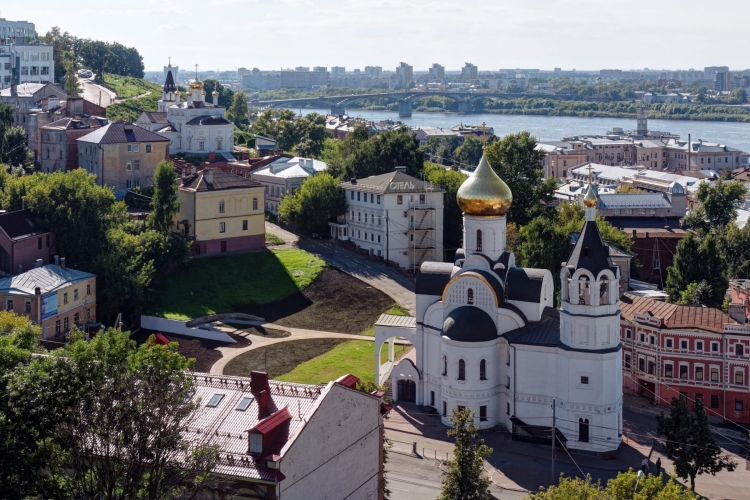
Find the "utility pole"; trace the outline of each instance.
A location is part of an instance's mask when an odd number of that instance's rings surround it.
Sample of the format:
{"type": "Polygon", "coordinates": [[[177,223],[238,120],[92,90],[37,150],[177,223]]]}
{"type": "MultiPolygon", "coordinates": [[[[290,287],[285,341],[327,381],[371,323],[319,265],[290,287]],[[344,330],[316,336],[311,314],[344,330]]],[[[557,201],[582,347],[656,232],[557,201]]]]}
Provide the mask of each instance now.
{"type": "Polygon", "coordinates": [[[551,486],[555,484],[555,452],[556,430],[556,399],[553,399],[552,406],[552,422],[551,433],[552,437],[551,464],[551,479],[550,484],[551,486]]]}

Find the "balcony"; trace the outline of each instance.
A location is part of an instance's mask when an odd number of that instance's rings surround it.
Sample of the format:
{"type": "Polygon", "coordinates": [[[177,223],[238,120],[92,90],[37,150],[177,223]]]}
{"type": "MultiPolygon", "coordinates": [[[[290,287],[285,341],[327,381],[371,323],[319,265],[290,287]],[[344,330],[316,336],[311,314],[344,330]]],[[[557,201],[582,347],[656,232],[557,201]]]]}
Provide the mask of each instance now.
{"type": "Polygon", "coordinates": [[[433,210],[437,208],[435,203],[431,201],[427,202],[427,200],[425,203],[413,202],[409,202],[409,207],[410,209],[419,210],[433,210]]]}

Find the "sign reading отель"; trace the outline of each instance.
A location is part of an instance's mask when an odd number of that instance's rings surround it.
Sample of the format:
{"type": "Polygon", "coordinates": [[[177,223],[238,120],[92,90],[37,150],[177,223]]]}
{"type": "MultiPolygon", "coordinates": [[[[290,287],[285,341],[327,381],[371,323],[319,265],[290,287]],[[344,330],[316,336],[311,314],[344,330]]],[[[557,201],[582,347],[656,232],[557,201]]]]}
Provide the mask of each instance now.
{"type": "Polygon", "coordinates": [[[414,183],[410,182],[391,182],[390,185],[390,189],[395,190],[411,190],[415,189],[414,183]]]}

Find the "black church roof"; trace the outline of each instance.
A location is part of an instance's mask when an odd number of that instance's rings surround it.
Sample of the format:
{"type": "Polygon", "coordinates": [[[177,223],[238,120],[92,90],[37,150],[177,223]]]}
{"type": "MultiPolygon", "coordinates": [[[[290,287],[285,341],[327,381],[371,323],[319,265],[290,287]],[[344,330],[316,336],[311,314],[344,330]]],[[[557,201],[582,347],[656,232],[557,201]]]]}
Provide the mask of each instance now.
{"type": "Polygon", "coordinates": [[[167,74],[167,75],[163,89],[164,92],[169,92],[174,93],[177,91],[177,87],[174,81],[174,79],[172,75],[172,71],[170,68],[167,74]]]}
{"type": "Polygon", "coordinates": [[[576,243],[566,264],[565,265],[576,270],[582,268],[591,272],[595,279],[602,270],[608,269],[615,272],[616,267],[610,261],[608,247],[604,244],[595,221],[586,221],[583,230],[576,243]]]}

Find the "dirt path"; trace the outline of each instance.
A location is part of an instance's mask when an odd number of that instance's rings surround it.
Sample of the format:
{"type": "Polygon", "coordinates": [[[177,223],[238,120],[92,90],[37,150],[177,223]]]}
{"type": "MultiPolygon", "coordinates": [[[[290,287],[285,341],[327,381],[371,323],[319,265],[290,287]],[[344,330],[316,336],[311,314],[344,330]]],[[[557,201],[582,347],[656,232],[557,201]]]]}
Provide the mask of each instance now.
{"type": "MultiPolygon", "coordinates": [[[[224,368],[231,360],[244,353],[252,350],[278,343],[306,339],[313,339],[332,338],[371,341],[375,341],[375,337],[369,336],[339,333],[333,332],[312,330],[282,326],[271,323],[260,323],[248,322],[248,325],[259,326],[263,328],[288,331],[292,334],[288,337],[280,338],[270,338],[237,332],[234,328],[218,326],[214,328],[218,330],[238,334],[243,336],[251,341],[251,345],[243,348],[217,347],[216,350],[222,353],[222,357],[214,363],[210,370],[210,374],[223,374],[224,368]]],[[[395,344],[411,344],[406,340],[396,340],[395,344]]]]}
{"type": "Polygon", "coordinates": [[[370,261],[361,256],[323,240],[314,240],[296,235],[270,222],[266,222],[266,231],[280,237],[286,241],[285,245],[273,248],[300,248],[314,254],[339,269],[385,293],[412,314],[416,314],[415,288],[414,283],[397,271],[387,267],[383,264],[370,261]]]}

